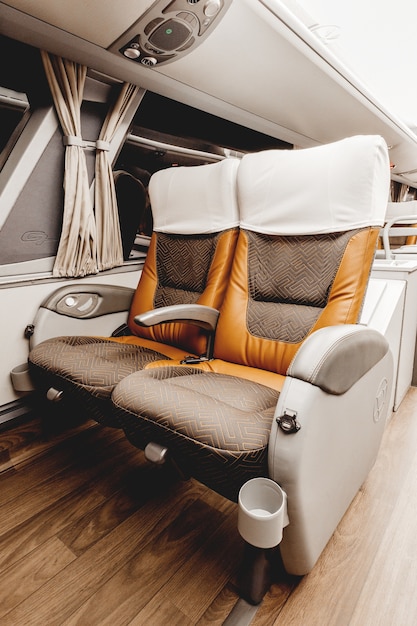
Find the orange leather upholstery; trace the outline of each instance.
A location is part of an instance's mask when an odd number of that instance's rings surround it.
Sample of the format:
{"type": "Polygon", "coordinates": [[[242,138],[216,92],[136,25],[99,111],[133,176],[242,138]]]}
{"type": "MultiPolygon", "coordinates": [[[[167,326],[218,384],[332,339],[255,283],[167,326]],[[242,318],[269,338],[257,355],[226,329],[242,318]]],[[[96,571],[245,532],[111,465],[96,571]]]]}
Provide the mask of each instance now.
{"type": "MultiPolygon", "coordinates": [[[[301,344],[309,334],[325,326],[339,324],[356,323],[360,313],[379,230],[370,228],[355,233],[347,242],[339,263],[334,280],[330,287],[326,303],[316,320],[300,340],[280,340],[272,337],[258,336],[249,331],[247,324],[248,314],[248,303],[250,302],[248,268],[250,264],[248,257],[248,233],[241,232],[236,252],[229,288],[222,310],[216,334],[215,355],[221,359],[254,367],[285,375],[290,363],[301,344]],[[240,339],[236,342],[236,328],[240,339]]],[[[272,238],[269,245],[274,246],[272,238]]],[[[307,303],[308,294],[304,294],[307,303]]]]}
{"type": "MultiPolygon", "coordinates": [[[[234,228],[218,234],[216,238],[205,235],[181,238],[182,245],[178,240],[165,242],[170,255],[167,260],[178,274],[177,278],[173,277],[171,289],[178,289],[178,284],[184,281],[188,265],[190,273],[196,274],[196,265],[201,265],[200,280],[205,283],[195,299],[195,303],[219,309],[223,301],[238,233],[238,229],[234,228]],[[177,244],[178,259],[171,251],[172,243],[177,244]],[[201,257],[205,248],[205,255],[201,257]]],[[[128,325],[133,335],[179,348],[184,352],[198,355],[204,353],[206,346],[206,337],[201,329],[188,324],[172,323],[146,328],[138,326],[134,321],[135,316],[153,309],[161,281],[160,272],[158,268],[157,250],[159,233],[153,233],[140,284],[134,295],[128,317],[128,325]]],[[[185,285],[184,290],[193,283],[194,276],[190,276],[189,285],[185,285]]],[[[180,303],[178,293],[172,303],[180,303]]],[[[187,293],[185,302],[190,298],[187,293]]]]}

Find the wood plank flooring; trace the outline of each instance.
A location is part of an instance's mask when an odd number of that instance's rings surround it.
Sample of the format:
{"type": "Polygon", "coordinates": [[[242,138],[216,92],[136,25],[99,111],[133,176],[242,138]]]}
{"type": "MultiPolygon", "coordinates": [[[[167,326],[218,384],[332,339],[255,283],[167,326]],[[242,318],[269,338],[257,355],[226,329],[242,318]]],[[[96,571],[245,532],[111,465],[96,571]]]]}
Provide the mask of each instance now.
{"type": "MultiPolygon", "coordinates": [[[[169,467],[153,468],[119,431],[88,422],[76,424],[42,414],[0,433],[0,626],[118,626],[181,626],[223,624],[237,602],[237,577],[243,546],[236,528],[237,506],[192,480],[180,481],[169,467]]],[[[417,388],[413,387],[388,425],[377,462],[312,572],[300,580],[289,576],[278,567],[272,584],[252,622],[253,626],[414,626],[417,622],[417,388]]]]}

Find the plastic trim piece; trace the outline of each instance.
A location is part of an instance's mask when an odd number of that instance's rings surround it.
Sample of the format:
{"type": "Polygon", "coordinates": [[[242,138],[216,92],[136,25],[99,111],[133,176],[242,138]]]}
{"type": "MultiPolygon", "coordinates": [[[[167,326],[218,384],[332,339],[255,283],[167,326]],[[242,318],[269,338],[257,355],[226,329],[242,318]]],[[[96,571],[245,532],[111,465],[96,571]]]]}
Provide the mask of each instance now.
{"type": "Polygon", "coordinates": [[[122,55],[126,58],[145,67],[152,68],[167,63],[183,56],[200,44],[206,36],[220,20],[231,4],[232,0],[206,0],[200,3],[193,3],[188,0],[157,0],[139,19],[133,26],[109,47],[109,51],[122,55]]]}
{"type": "Polygon", "coordinates": [[[216,329],[219,313],[217,309],[203,305],[186,305],[176,305],[163,307],[138,315],[134,319],[135,323],[141,326],[149,327],[163,323],[172,322],[186,322],[194,324],[202,328],[212,331],[216,329]]]}
{"type": "Polygon", "coordinates": [[[58,289],[50,295],[42,302],[41,307],[65,316],[85,319],[103,316],[112,313],[129,310],[134,291],[132,288],[112,285],[93,284],[87,283],[88,284],[66,286],[58,289]]]}

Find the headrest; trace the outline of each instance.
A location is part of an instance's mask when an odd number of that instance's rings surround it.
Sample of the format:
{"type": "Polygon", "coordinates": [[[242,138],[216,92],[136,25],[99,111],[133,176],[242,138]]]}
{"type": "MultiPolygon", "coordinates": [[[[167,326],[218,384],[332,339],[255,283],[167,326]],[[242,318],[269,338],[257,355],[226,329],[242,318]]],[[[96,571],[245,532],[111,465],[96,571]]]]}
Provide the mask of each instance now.
{"type": "Polygon", "coordinates": [[[383,226],[387,204],[390,180],[390,171],[387,145],[382,137],[370,135],[351,137],[329,144],[311,148],[290,150],[271,150],[245,155],[241,162],[238,173],[238,196],[242,228],[266,234],[292,235],[337,232],[368,226],[383,226]]]}
{"type": "Polygon", "coordinates": [[[236,175],[240,159],[234,158],[228,158],[217,163],[198,166],[173,167],[156,172],[151,178],[149,186],[149,193],[153,217],[154,231],[173,234],[194,234],[215,233],[229,228],[238,226],[239,222],[236,187],[236,175]]]}

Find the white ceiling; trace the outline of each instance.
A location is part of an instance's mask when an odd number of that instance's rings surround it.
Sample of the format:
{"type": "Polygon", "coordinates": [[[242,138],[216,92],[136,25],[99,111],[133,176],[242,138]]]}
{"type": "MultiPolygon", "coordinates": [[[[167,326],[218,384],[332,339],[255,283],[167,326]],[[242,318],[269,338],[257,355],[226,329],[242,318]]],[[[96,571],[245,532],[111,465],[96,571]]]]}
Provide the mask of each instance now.
{"type": "Polygon", "coordinates": [[[86,40],[106,48],[116,39],[149,8],[154,0],[123,0],[115,11],[115,0],[100,0],[99,11],[97,0],[53,0],[3,0],[4,4],[8,5],[70,33],[75,34],[86,40]]]}
{"type": "Polygon", "coordinates": [[[330,49],[366,84],[368,88],[382,104],[411,127],[417,127],[417,82],[414,75],[415,64],[417,60],[417,39],[416,34],[417,4],[409,0],[379,0],[375,2],[368,0],[292,0],[299,4],[317,23],[325,25],[336,25],[340,27],[339,38],[328,44],[330,49]]]}

